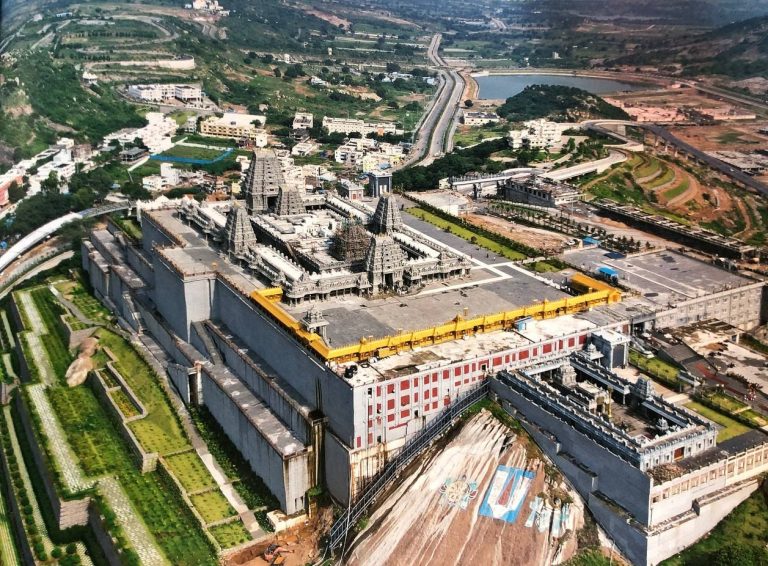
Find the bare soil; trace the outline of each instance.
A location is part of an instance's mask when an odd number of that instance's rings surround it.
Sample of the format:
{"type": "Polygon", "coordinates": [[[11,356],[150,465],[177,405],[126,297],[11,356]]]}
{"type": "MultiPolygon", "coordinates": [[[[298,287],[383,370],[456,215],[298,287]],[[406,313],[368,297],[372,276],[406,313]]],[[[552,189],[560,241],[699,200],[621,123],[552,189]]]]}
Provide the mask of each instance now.
{"type": "Polygon", "coordinates": [[[562,248],[562,244],[570,237],[549,231],[512,223],[499,217],[474,214],[464,214],[464,218],[473,224],[501,234],[513,240],[529,246],[547,250],[558,251],[562,248]]]}

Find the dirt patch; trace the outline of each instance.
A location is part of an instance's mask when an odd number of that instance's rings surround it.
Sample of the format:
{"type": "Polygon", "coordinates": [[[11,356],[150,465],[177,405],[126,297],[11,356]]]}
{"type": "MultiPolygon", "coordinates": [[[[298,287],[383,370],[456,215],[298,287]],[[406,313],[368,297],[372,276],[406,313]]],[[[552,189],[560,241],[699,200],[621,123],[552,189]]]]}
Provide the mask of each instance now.
{"type": "Polygon", "coordinates": [[[317,562],[319,549],[319,537],[329,531],[332,521],[332,513],[331,508],[325,508],[304,524],[299,527],[273,535],[255,543],[242,550],[230,554],[221,560],[224,566],[265,566],[270,563],[263,557],[265,551],[272,543],[287,549],[281,556],[285,559],[282,566],[303,566],[317,562]]]}
{"type": "Polygon", "coordinates": [[[571,494],[550,487],[543,462],[528,452],[528,439],[519,439],[485,410],[466,423],[440,452],[429,454],[400,481],[395,489],[372,515],[368,527],[352,544],[347,563],[351,566],[481,564],[499,564],[532,566],[550,564],[557,558],[563,560],[571,556],[577,547],[574,532],[582,525],[583,507],[574,496],[569,513],[571,527],[554,535],[553,521],[542,520],[542,530],[534,520],[530,527],[525,526],[535,500],[560,506],[562,500],[555,504],[556,493],[570,500],[571,494]],[[505,481],[508,473],[519,473],[528,480],[505,481]],[[518,513],[502,511],[508,508],[518,509],[518,513]]]}
{"type": "Polygon", "coordinates": [[[468,222],[481,227],[501,234],[513,240],[529,246],[549,251],[555,251],[559,252],[562,248],[563,244],[570,237],[545,230],[516,224],[498,217],[473,214],[467,214],[463,216],[468,222]]]}
{"type": "Polygon", "coordinates": [[[351,22],[348,20],[331,13],[322,11],[313,7],[299,4],[298,7],[307,14],[314,16],[327,22],[337,27],[347,30],[351,27],[351,22]]]}

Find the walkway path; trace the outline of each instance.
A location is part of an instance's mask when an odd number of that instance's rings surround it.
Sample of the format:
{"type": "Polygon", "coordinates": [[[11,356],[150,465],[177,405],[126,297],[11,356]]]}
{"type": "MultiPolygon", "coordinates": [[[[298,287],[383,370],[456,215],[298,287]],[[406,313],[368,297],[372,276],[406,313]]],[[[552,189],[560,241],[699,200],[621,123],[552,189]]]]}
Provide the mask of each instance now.
{"type": "Polygon", "coordinates": [[[100,490],[114,512],[133,548],[139,556],[142,565],[150,566],[167,564],[167,562],[155,544],[154,539],[147,529],[143,522],[136,514],[126,494],[116,479],[112,477],[99,480],[100,490]]]}
{"type": "Polygon", "coordinates": [[[93,486],[94,482],[85,478],[80,469],[77,458],[70,448],[64,433],[45,392],[46,387],[40,383],[26,387],[30,398],[41,421],[44,432],[48,439],[48,447],[55,461],[55,465],[61,473],[61,478],[68,491],[74,493],[82,491],[93,486]]]}

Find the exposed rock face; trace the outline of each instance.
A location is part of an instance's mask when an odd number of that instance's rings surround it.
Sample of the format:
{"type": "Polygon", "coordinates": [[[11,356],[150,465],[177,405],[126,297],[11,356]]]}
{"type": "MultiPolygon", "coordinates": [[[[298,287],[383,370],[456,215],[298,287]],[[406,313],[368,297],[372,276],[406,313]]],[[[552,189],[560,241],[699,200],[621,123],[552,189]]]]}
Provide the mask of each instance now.
{"type": "Polygon", "coordinates": [[[89,372],[94,369],[94,363],[92,357],[98,349],[98,340],[92,337],[83,340],[80,345],[80,352],[78,356],[69,367],[65,375],[66,380],[68,387],[75,387],[85,382],[89,372]]]}

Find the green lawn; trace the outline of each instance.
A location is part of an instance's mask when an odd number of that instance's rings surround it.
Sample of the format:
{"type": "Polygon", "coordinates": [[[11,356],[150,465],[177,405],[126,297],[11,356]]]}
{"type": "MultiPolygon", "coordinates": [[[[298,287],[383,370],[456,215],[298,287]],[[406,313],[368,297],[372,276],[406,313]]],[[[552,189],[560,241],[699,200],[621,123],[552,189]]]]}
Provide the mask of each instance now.
{"type": "Polygon", "coordinates": [[[732,413],[745,408],[747,404],[740,401],[727,393],[719,392],[714,392],[708,395],[708,399],[726,412],[732,413]]]}
{"type": "Polygon", "coordinates": [[[652,157],[647,155],[643,155],[644,163],[633,171],[636,178],[643,178],[648,177],[655,173],[660,169],[661,163],[656,159],[652,157]]]}
{"type": "Polygon", "coordinates": [[[206,492],[190,496],[193,505],[203,518],[206,523],[217,521],[234,515],[235,511],[229,504],[226,499],[220,491],[217,489],[206,492]]]}
{"type": "Polygon", "coordinates": [[[165,459],[168,466],[187,492],[190,493],[200,491],[207,488],[215,487],[216,483],[195,451],[191,451],[171,456],[165,459]]]}
{"type": "Polygon", "coordinates": [[[656,357],[648,359],[643,356],[638,352],[634,350],[630,350],[630,363],[638,367],[638,368],[654,377],[658,377],[665,381],[672,382],[678,382],[677,377],[679,370],[673,366],[656,357]]]}
{"type": "Polygon", "coordinates": [[[705,537],[681,553],[663,562],[662,566],[690,566],[724,564],[735,566],[763,565],[768,563],[768,553],[765,548],[768,543],[768,507],[764,490],[758,489],[724,519],[705,537]],[[736,558],[729,553],[739,549],[736,553],[741,559],[736,558]],[[728,559],[719,555],[729,552],[728,559]]]}
{"type": "Polygon", "coordinates": [[[180,145],[177,145],[160,154],[166,156],[207,160],[210,159],[214,159],[220,156],[226,148],[223,146],[221,150],[196,147],[192,147],[180,145]]]}
{"type": "Polygon", "coordinates": [[[424,220],[453,234],[486,249],[503,256],[511,260],[518,260],[527,258],[524,254],[473,232],[472,230],[456,223],[445,220],[426,211],[418,207],[414,207],[407,210],[407,212],[417,218],[424,220]]]}
{"type": "Polygon", "coordinates": [[[664,172],[660,175],[647,183],[645,186],[652,189],[663,185],[671,181],[675,178],[675,172],[672,168],[662,165],[664,172]]]}
{"type": "Polygon", "coordinates": [[[252,538],[250,534],[245,528],[242,521],[238,520],[225,524],[216,526],[209,529],[210,533],[223,548],[230,548],[251,540],[252,538]]]}
{"type": "Polygon", "coordinates": [[[690,402],[685,405],[687,408],[696,412],[724,428],[719,430],[717,438],[718,443],[748,432],[750,428],[723,414],[696,402],[690,402]]]}
{"type": "Polygon", "coordinates": [[[167,399],[152,370],[130,344],[117,334],[102,328],[97,333],[101,345],[107,347],[116,357],[115,367],[144,405],[148,413],[146,417],[129,425],[146,451],[158,453],[162,455],[181,450],[190,446],[167,399]]]}

